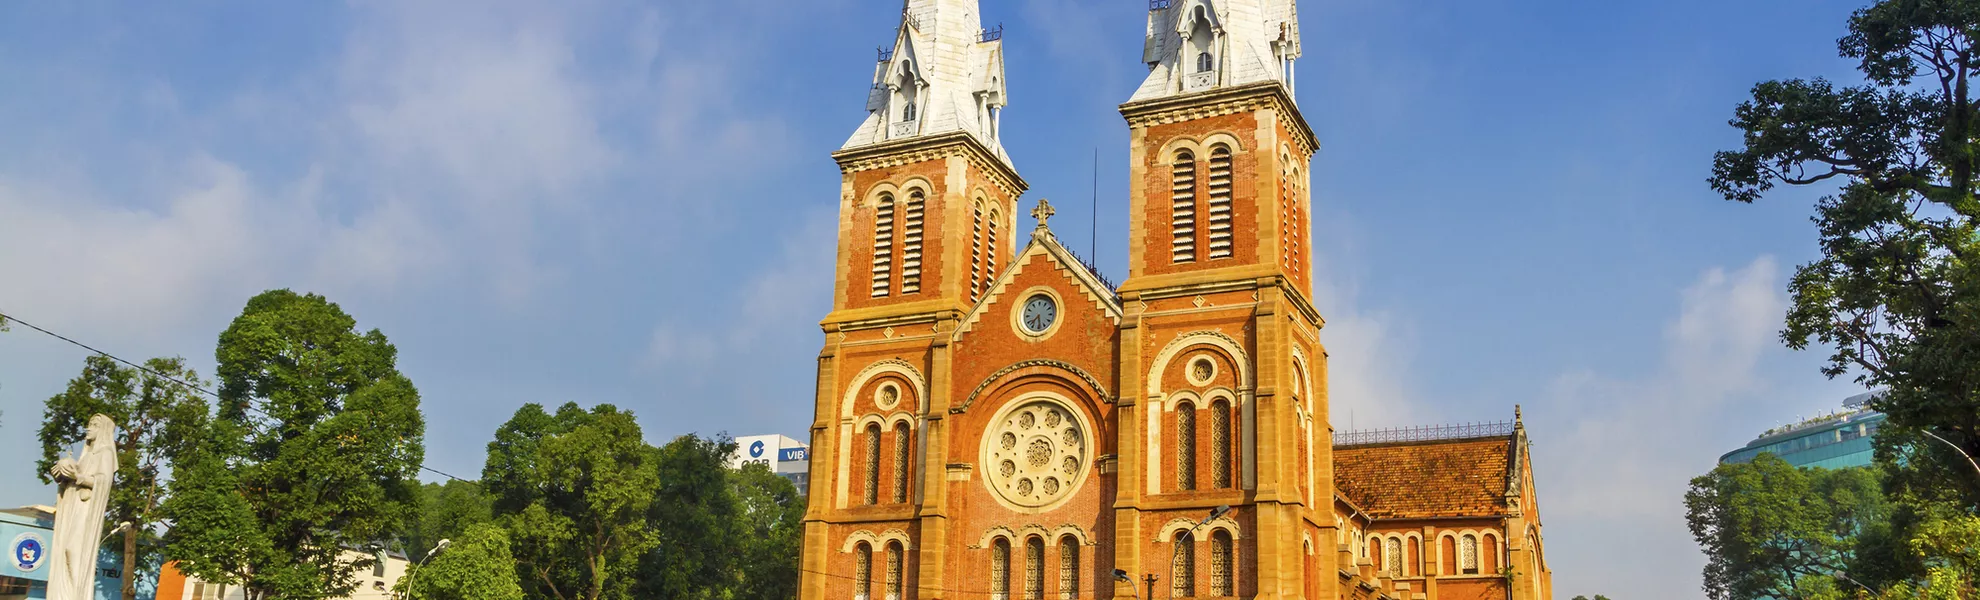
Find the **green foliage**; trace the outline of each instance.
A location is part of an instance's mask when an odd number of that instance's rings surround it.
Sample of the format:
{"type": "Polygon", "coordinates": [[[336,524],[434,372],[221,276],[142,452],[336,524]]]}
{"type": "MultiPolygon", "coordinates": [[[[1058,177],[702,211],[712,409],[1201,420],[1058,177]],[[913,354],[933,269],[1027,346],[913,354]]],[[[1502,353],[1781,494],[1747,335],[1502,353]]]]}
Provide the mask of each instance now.
{"type": "MultiPolygon", "coordinates": [[[[1980,111],[1968,78],[1980,70],[1980,0],[1882,0],[1855,13],[1839,46],[1842,56],[1857,61],[1864,82],[1843,88],[1822,79],[1763,82],[1753,88],[1753,99],[1740,105],[1731,124],[1745,132],[1744,148],[1717,154],[1710,185],[1730,200],[1752,202],[1776,185],[1839,184],[1839,192],[1818,202],[1815,216],[1823,257],[1798,268],[1790,286],[1794,300],[1782,336],[1796,350],[1818,343],[1835,349],[1824,372],[1832,377],[1856,372],[1861,383],[1889,390],[1871,405],[1890,416],[1884,434],[1929,430],[1947,438],[1968,455],[1980,455],[1980,339],[1980,203],[1976,199],[1976,171],[1980,171],[1980,111]]],[[[1894,478],[1892,485],[1980,506],[1980,477],[1949,447],[1921,447],[1906,466],[1914,475],[1894,478]]]]}
{"type": "Polygon", "coordinates": [[[659,448],[658,474],[661,483],[651,513],[658,535],[658,547],[641,562],[639,597],[673,599],[723,599],[742,582],[742,570],[757,566],[739,562],[748,546],[744,531],[744,513],[725,463],[737,445],[727,437],[709,439],[686,434],[659,448]]]}
{"type": "Polygon", "coordinates": [[[357,333],[354,319],[323,297],[278,290],[255,296],[221,336],[216,350],[221,400],[215,418],[202,433],[202,442],[174,461],[171,494],[161,510],[175,525],[166,536],[168,558],[179,560],[183,571],[206,580],[243,586],[250,600],[273,598],[308,600],[348,595],[356,584],[354,573],[370,566],[374,559],[345,557],[345,548],[367,547],[391,537],[413,514],[418,488],[416,475],[423,458],[423,424],[417,390],[396,368],[396,350],[379,331],[357,333]]]}
{"type": "Polygon", "coordinates": [[[123,535],[126,571],[122,587],[124,598],[135,598],[136,578],[145,571],[136,565],[151,563],[156,550],[150,539],[160,519],[157,511],[167,492],[162,473],[170,458],[184,453],[197,439],[209,412],[206,403],[195,391],[165,377],[198,385],[197,375],[178,358],[159,358],[148,361],[145,366],[158,375],[126,367],[101,355],[87,357],[81,374],[70,382],[67,390],[46,400],[42,426],[38,434],[43,450],[36,467],[43,483],[52,483],[49,471],[64,450],[83,442],[88,421],[95,414],[106,415],[119,425],[114,442],[119,467],[106,514],[107,526],[128,522],[133,525],[123,535]]]}
{"type": "Polygon", "coordinates": [[[798,561],[803,533],[803,517],[806,510],[805,499],[788,479],[772,473],[766,465],[753,463],[731,473],[735,494],[741,506],[740,582],[733,597],[737,600],[785,600],[796,597],[799,571],[798,561]]]}
{"type": "Polygon", "coordinates": [[[507,532],[498,526],[486,522],[469,525],[446,548],[432,557],[423,565],[410,570],[394,587],[395,592],[408,600],[522,600],[524,595],[517,578],[518,571],[507,532]]]}
{"type": "Polygon", "coordinates": [[[1685,499],[1689,529],[1708,557],[1703,586],[1713,600],[1747,600],[1761,598],[1806,598],[1837,589],[1836,575],[1848,572],[1855,560],[1858,536],[1887,519],[1891,509],[1881,493],[1875,472],[1867,469],[1799,469],[1770,454],[1762,454],[1749,464],[1722,464],[1706,475],[1693,479],[1685,499]]]}
{"type": "Polygon", "coordinates": [[[631,414],[603,404],[588,412],[573,403],[564,405],[552,416],[535,404],[526,405],[498,430],[490,446],[482,483],[493,501],[493,514],[512,534],[519,578],[529,597],[571,600],[630,599],[636,567],[659,538],[648,523],[659,486],[658,453],[643,441],[641,431],[631,414]]]}
{"type": "MultiPolygon", "coordinates": [[[[433,546],[443,539],[458,540],[471,526],[492,522],[492,507],[477,482],[450,480],[443,484],[431,483],[423,485],[420,491],[419,514],[411,523],[402,539],[402,547],[411,561],[418,564],[433,546]]],[[[504,546],[507,547],[507,538],[504,532],[504,546]]]]}

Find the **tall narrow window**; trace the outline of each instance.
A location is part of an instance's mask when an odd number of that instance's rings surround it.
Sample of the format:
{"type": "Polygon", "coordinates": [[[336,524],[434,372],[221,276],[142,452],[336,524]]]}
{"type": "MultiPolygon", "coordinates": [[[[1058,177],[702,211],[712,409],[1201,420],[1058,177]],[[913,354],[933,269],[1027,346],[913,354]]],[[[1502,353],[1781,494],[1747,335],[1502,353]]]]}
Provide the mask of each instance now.
{"type": "Polygon", "coordinates": [[[1009,590],[1010,586],[1009,567],[1011,549],[1008,539],[999,538],[993,542],[992,553],[991,582],[991,594],[992,600],[1009,600],[1009,590]]]}
{"type": "Polygon", "coordinates": [[[1194,540],[1188,531],[1176,533],[1174,554],[1175,558],[1172,564],[1171,583],[1171,597],[1195,597],[1194,569],[1195,563],[1194,540]]]}
{"type": "Polygon", "coordinates": [[[1212,70],[1214,65],[1214,58],[1212,54],[1208,52],[1204,52],[1197,55],[1197,72],[1208,72],[1212,70]]]}
{"type": "Polygon", "coordinates": [[[897,424],[894,431],[894,487],[892,497],[893,503],[902,503],[907,502],[907,494],[909,486],[909,470],[911,442],[910,428],[907,423],[903,422],[897,424]]]}
{"type": "Polygon", "coordinates": [[[1172,263],[1185,263],[1194,261],[1196,257],[1196,173],[1193,153],[1180,150],[1176,155],[1172,167],[1172,263]]]}
{"type": "Polygon", "coordinates": [[[871,600],[872,572],[872,547],[862,541],[855,550],[856,568],[854,582],[854,600],[871,600]]]}
{"type": "Polygon", "coordinates": [[[904,559],[902,547],[899,542],[892,542],[887,547],[886,600],[902,600],[904,569],[903,563],[904,559]]]}
{"type": "Polygon", "coordinates": [[[1439,554],[1440,575],[1453,575],[1458,574],[1457,563],[1458,550],[1454,537],[1445,536],[1440,539],[1439,554]]]}
{"type": "Polygon", "coordinates": [[[1024,594],[1025,600],[1044,600],[1044,539],[1034,536],[1027,539],[1026,544],[1026,565],[1024,594]]]}
{"type": "Polygon", "coordinates": [[[1463,574],[1478,574],[1478,541],[1476,537],[1470,534],[1465,534],[1460,541],[1459,567],[1463,574]]]}
{"type": "Polygon", "coordinates": [[[1481,571],[1486,574],[1493,574],[1498,572],[1500,568],[1500,559],[1501,554],[1499,541],[1496,535],[1486,534],[1484,538],[1484,542],[1482,550],[1481,571]]]}
{"type": "Polygon", "coordinates": [[[924,201],[924,193],[918,189],[910,193],[905,210],[904,231],[902,246],[902,294],[918,293],[919,289],[922,262],[924,201]]]}
{"type": "Polygon", "coordinates": [[[866,467],[865,476],[864,503],[870,505],[878,503],[878,492],[880,463],[881,429],[877,423],[868,426],[867,433],[865,463],[866,467]]]}
{"type": "Polygon", "coordinates": [[[1211,533],[1211,558],[1212,596],[1227,597],[1234,595],[1234,543],[1230,533],[1220,530],[1211,533]]]}
{"type": "Polygon", "coordinates": [[[872,268],[872,297],[884,297],[889,295],[892,283],[892,259],[894,231],[894,197],[890,194],[882,194],[878,200],[875,217],[872,268]]]}
{"type": "Polygon", "coordinates": [[[1232,176],[1232,158],[1230,148],[1221,145],[1213,149],[1209,160],[1208,173],[1208,228],[1209,258],[1214,259],[1231,257],[1233,249],[1232,176]]]}
{"type": "Polygon", "coordinates": [[[1385,545],[1386,552],[1384,564],[1385,569],[1394,577],[1401,577],[1404,572],[1403,545],[1395,538],[1390,538],[1385,545]]]}
{"type": "Polygon", "coordinates": [[[1414,576],[1421,575],[1421,567],[1422,563],[1421,550],[1421,541],[1416,538],[1410,538],[1407,542],[1407,555],[1405,558],[1405,568],[1402,575],[1409,576],[1414,576]]]}
{"type": "Polygon", "coordinates": [[[1079,542],[1074,536],[1063,536],[1060,541],[1060,552],[1059,587],[1061,600],[1075,600],[1079,593],[1079,542]]]}
{"type": "Polygon", "coordinates": [[[984,253],[984,208],[980,200],[974,204],[972,212],[972,231],[969,284],[971,301],[979,300],[983,284],[983,268],[982,257],[984,253]]]}
{"type": "Polygon", "coordinates": [[[1381,538],[1371,538],[1367,543],[1364,555],[1375,566],[1377,571],[1383,570],[1383,566],[1382,562],[1384,558],[1383,549],[1383,544],[1381,538]]]}
{"type": "Polygon", "coordinates": [[[1213,464],[1213,486],[1220,489],[1233,488],[1233,482],[1230,451],[1231,447],[1231,411],[1228,403],[1219,400],[1212,403],[1210,408],[1212,421],[1211,460],[1213,464]]]}
{"type": "Polygon", "coordinates": [[[1195,455],[1196,457],[1195,409],[1192,404],[1185,402],[1176,409],[1176,451],[1177,485],[1179,490],[1196,490],[1195,455]]]}
{"type": "Polygon", "coordinates": [[[1001,222],[1001,215],[999,210],[991,208],[986,229],[986,241],[985,270],[983,274],[984,291],[988,294],[990,285],[998,275],[998,258],[1001,252],[998,240],[998,235],[1001,222]]]}

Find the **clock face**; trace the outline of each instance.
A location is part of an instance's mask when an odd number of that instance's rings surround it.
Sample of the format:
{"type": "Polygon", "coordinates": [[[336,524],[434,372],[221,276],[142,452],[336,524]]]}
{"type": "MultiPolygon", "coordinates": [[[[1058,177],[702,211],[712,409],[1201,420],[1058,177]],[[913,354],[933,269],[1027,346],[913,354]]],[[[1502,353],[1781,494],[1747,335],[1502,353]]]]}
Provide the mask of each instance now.
{"type": "Polygon", "coordinates": [[[1025,331],[1032,334],[1042,334],[1053,325],[1057,316],[1057,306],[1051,297],[1043,294],[1029,297],[1021,309],[1020,322],[1025,331]]]}

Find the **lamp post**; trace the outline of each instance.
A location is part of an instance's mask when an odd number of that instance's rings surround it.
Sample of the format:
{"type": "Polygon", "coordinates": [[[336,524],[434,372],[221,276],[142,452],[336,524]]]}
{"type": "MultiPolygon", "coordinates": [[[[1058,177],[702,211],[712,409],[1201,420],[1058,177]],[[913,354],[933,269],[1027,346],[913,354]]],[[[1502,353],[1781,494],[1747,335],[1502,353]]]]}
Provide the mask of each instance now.
{"type": "Polygon", "coordinates": [[[406,583],[402,597],[410,596],[413,590],[413,583],[424,564],[426,562],[439,553],[450,544],[450,539],[442,539],[416,564],[407,576],[406,583]]]}
{"type": "Polygon", "coordinates": [[[1924,434],[1951,447],[1969,462],[1974,468],[1976,473],[1980,473],[1980,462],[1976,462],[1974,458],[1968,454],[1959,446],[1934,433],[1929,430],[1921,428],[1919,431],[1924,434]]]}
{"type": "Polygon", "coordinates": [[[1113,574],[1115,581],[1128,583],[1131,591],[1137,600],[1141,599],[1138,588],[1133,579],[1125,570],[1119,569],[1114,569],[1113,574]]]}
{"type": "MultiPolygon", "coordinates": [[[[1174,595],[1173,588],[1175,584],[1173,577],[1176,570],[1176,565],[1183,542],[1192,538],[1194,531],[1210,521],[1222,516],[1232,510],[1229,505],[1220,505],[1212,510],[1204,519],[1194,522],[1190,528],[1184,531],[1182,535],[1172,543],[1172,553],[1171,566],[1172,586],[1171,599],[1174,595]]],[[[1153,578],[1151,575],[1151,596],[1153,595],[1152,586],[1153,578]]],[[[1191,585],[1195,584],[1192,577],[1191,585]]]]}

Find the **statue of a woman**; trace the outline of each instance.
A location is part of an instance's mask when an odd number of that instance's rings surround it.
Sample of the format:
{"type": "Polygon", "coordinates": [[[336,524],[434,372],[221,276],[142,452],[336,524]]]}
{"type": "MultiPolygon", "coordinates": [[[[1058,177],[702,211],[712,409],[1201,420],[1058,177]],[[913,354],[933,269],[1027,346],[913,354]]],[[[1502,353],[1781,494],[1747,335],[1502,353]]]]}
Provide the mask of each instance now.
{"type": "Polygon", "coordinates": [[[115,424],[109,417],[99,414],[90,418],[83,452],[77,457],[60,459],[50,472],[60,486],[51,544],[52,550],[47,600],[90,600],[94,598],[101,536],[112,485],[118,466],[115,444],[115,424]]]}

